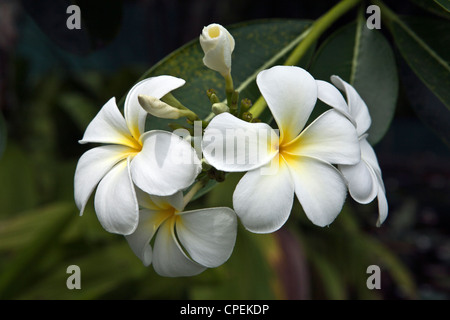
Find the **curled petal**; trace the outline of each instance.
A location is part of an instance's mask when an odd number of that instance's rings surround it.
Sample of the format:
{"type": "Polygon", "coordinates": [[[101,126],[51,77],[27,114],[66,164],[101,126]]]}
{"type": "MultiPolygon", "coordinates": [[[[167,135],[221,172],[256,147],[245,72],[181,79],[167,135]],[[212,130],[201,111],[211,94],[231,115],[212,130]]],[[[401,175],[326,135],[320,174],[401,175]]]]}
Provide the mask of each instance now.
{"type": "Polygon", "coordinates": [[[377,157],[372,147],[365,137],[364,139],[360,139],[361,157],[361,158],[365,160],[370,167],[374,170],[374,172],[381,175],[381,170],[378,162],[377,157]]]}
{"type": "Polygon", "coordinates": [[[355,121],[357,130],[358,136],[362,136],[363,134],[367,132],[371,125],[371,118],[367,106],[356,90],[349,84],[337,76],[331,76],[331,80],[333,84],[341,90],[345,91],[349,108],[349,112],[351,116],[355,121]]]}
{"type": "Polygon", "coordinates": [[[228,113],[223,113],[213,118],[205,131],[202,143],[203,154],[207,162],[216,168],[220,170],[231,172],[240,172],[254,169],[268,163],[277,153],[278,141],[278,137],[275,131],[268,125],[264,123],[248,123],[228,113]]]}
{"type": "Polygon", "coordinates": [[[323,227],[332,223],[340,212],[344,203],[346,197],[347,189],[344,178],[338,170],[328,163],[313,158],[301,156],[291,156],[285,159],[289,166],[295,186],[295,193],[307,217],[316,225],[323,227]]]}
{"type": "Polygon", "coordinates": [[[108,232],[126,235],[133,233],[137,226],[139,217],[139,210],[133,183],[132,182],[129,170],[129,158],[115,165],[104,177],[99,184],[96,192],[94,204],[97,216],[101,224],[108,232]]]}
{"type": "Polygon", "coordinates": [[[172,219],[166,220],[160,227],[157,233],[154,245],[153,258],[153,265],[156,272],[160,275],[170,277],[191,276],[196,275],[204,271],[207,268],[191,260],[183,251],[176,237],[174,226],[175,220],[173,217],[172,219]]]}
{"type": "Polygon", "coordinates": [[[349,166],[345,165],[340,165],[339,168],[342,173],[347,181],[348,185],[349,192],[352,198],[359,203],[365,204],[369,203],[376,197],[378,190],[378,185],[376,175],[372,169],[365,160],[361,160],[358,164],[349,166]]]}
{"type": "Polygon", "coordinates": [[[211,268],[219,266],[228,260],[233,250],[235,243],[237,231],[237,217],[233,210],[226,208],[211,208],[209,209],[197,210],[184,212],[179,215],[179,219],[176,224],[176,231],[181,244],[193,260],[204,266],[211,268]]]}
{"type": "Polygon", "coordinates": [[[124,118],[120,112],[116,104],[115,98],[111,98],[101,109],[87,127],[82,140],[78,142],[82,144],[87,143],[97,143],[118,144],[131,147],[132,148],[138,148],[140,147],[129,131],[124,118]]]}
{"type": "Polygon", "coordinates": [[[261,71],[257,76],[256,82],[268,106],[272,113],[280,131],[280,142],[288,142],[294,139],[304,127],[312,111],[317,99],[317,84],[313,77],[305,70],[299,67],[285,66],[276,66],[267,70],[261,71]]]}
{"type": "Polygon", "coordinates": [[[104,176],[118,162],[126,158],[129,153],[133,151],[131,148],[119,145],[108,145],[94,148],[84,153],[80,158],[77,165],[74,178],[74,195],[76,204],[82,214],[90,196],[99,182],[104,176]]]}
{"type": "Polygon", "coordinates": [[[187,141],[172,133],[158,130],[154,130],[145,133],[142,137],[143,148],[140,153],[136,155],[131,163],[131,172],[133,180],[138,187],[149,194],[160,196],[164,196],[171,195],[190,186],[194,181],[201,170],[200,162],[195,151],[187,141]]]}
{"type": "Polygon", "coordinates": [[[380,184],[379,187],[377,197],[378,198],[378,202],[379,216],[377,222],[377,226],[379,227],[384,222],[387,217],[388,213],[388,204],[386,196],[384,191],[380,184]]]}
{"type": "Polygon", "coordinates": [[[247,230],[256,233],[268,233],[276,231],[285,223],[289,216],[292,208],[294,195],[294,185],[285,161],[277,157],[272,163],[258,169],[247,172],[239,182],[233,194],[233,205],[236,213],[247,230]],[[272,165],[275,169],[268,168],[272,165]]]}
{"type": "Polygon", "coordinates": [[[283,146],[283,151],[291,154],[307,156],[320,159],[327,162],[335,164],[355,164],[359,162],[361,157],[361,152],[359,143],[355,128],[343,115],[334,110],[329,110],[321,115],[304,130],[299,136],[286,146],[283,146]]]}
{"type": "Polygon", "coordinates": [[[127,95],[124,106],[124,112],[127,125],[130,131],[137,141],[145,130],[145,124],[147,113],[140,105],[138,99],[138,95],[145,95],[154,97],[159,99],[168,93],[184,85],[185,84],[185,80],[171,76],[165,75],[153,77],[142,80],[132,87],[127,95]]]}
{"type": "Polygon", "coordinates": [[[358,164],[350,166],[344,165],[339,166],[339,168],[348,182],[349,193],[355,201],[364,204],[370,203],[377,195],[378,191],[379,181],[381,181],[381,187],[384,191],[384,186],[381,177],[381,170],[378,164],[376,155],[373,149],[366,139],[360,139],[361,160],[358,164]]]}
{"type": "Polygon", "coordinates": [[[353,119],[349,112],[349,108],[343,96],[336,87],[329,83],[325,81],[320,80],[316,80],[317,85],[318,89],[318,99],[330,106],[344,115],[356,126],[356,124],[353,119]]]}

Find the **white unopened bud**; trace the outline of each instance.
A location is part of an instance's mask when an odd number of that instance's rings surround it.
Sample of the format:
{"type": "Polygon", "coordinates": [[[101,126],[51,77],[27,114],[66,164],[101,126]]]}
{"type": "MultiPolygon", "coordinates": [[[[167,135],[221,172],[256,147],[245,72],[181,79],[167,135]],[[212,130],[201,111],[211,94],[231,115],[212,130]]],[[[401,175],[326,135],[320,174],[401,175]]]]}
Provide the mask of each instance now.
{"type": "Polygon", "coordinates": [[[227,29],[220,25],[215,23],[204,27],[201,35],[200,36],[200,44],[205,54],[203,61],[207,67],[220,73],[224,76],[227,76],[231,70],[231,56],[235,46],[235,41],[227,29]]]}
{"type": "Polygon", "coordinates": [[[229,108],[227,104],[219,102],[220,103],[214,103],[212,106],[212,112],[217,115],[221,113],[228,112],[229,112],[229,108]]]}
{"type": "Polygon", "coordinates": [[[143,95],[139,95],[138,100],[140,104],[146,111],[152,115],[160,118],[169,119],[177,119],[185,115],[182,111],[176,108],[171,106],[164,102],[154,97],[150,96],[143,95]]]}

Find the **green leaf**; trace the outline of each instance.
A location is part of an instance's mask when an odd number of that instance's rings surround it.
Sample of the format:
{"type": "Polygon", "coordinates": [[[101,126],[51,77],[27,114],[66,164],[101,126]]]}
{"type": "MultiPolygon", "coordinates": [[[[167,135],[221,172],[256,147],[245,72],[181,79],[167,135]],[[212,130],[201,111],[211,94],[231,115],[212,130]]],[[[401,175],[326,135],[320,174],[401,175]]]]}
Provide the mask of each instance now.
{"type": "Polygon", "coordinates": [[[275,280],[275,273],[265,255],[265,250],[267,250],[267,246],[273,239],[273,235],[263,235],[253,234],[240,227],[238,230],[238,234],[235,247],[232,255],[226,263],[218,268],[210,270],[218,275],[217,283],[212,286],[211,283],[204,285],[196,285],[190,289],[191,299],[204,299],[227,300],[231,299],[235,300],[248,299],[276,299],[273,284],[275,280]]]}
{"type": "MultiPolygon", "coordinates": [[[[139,259],[134,256],[126,241],[115,242],[96,250],[88,251],[84,249],[86,253],[82,256],[69,258],[64,260],[60,260],[41,271],[42,275],[34,283],[30,281],[28,286],[21,291],[17,296],[18,299],[22,299],[31,300],[35,299],[54,300],[80,299],[84,300],[101,299],[106,295],[109,294],[124,284],[140,277],[141,282],[145,281],[145,272],[149,270],[143,266],[139,259]],[[70,274],[66,273],[67,267],[73,264],[79,266],[81,271],[81,290],[69,290],[66,286],[66,281],[70,274]],[[110,263],[103,263],[108,260],[110,263]],[[127,269],[127,273],[122,271],[127,269]]],[[[135,290],[139,289],[138,285],[135,290]]]]}
{"type": "Polygon", "coordinates": [[[317,276],[317,277],[313,279],[321,279],[322,287],[328,299],[337,300],[341,300],[346,299],[347,295],[344,280],[339,271],[337,267],[331,263],[329,259],[326,255],[321,252],[312,250],[308,250],[308,257],[310,260],[310,262],[315,271],[317,276]]]}
{"type": "Polygon", "coordinates": [[[450,19],[450,15],[447,8],[446,10],[445,8],[445,4],[449,4],[449,0],[440,1],[443,3],[439,3],[439,1],[421,0],[409,0],[418,6],[432,13],[445,18],[450,19]]]}
{"type": "Polygon", "coordinates": [[[450,1],[448,0],[434,0],[435,4],[436,3],[448,12],[450,12],[450,1]]]}
{"type": "Polygon", "coordinates": [[[371,30],[366,27],[364,19],[360,16],[357,23],[352,23],[338,30],[329,37],[320,48],[311,66],[310,71],[315,78],[330,82],[330,75],[337,75],[354,86],[367,105],[372,119],[372,124],[369,130],[369,140],[373,145],[382,139],[389,127],[395,111],[398,92],[398,82],[397,69],[393,52],[389,44],[382,34],[376,29],[371,30]]]}
{"type": "MultiPolygon", "coordinates": [[[[311,25],[311,21],[303,20],[261,20],[242,23],[226,27],[235,39],[235,48],[232,58],[232,72],[234,88],[240,92],[239,99],[248,98],[254,102],[260,95],[255,83],[256,76],[258,72],[282,61],[300,40],[299,36],[311,25]]],[[[211,113],[211,104],[206,94],[207,90],[211,88],[216,90],[220,99],[225,100],[225,82],[221,75],[207,68],[202,61],[204,55],[197,38],[170,54],[146,72],[141,79],[164,74],[183,78],[187,83],[173,93],[180,102],[203,118],[211,113]]],[[[152,117],[149,121],[149,127],[167,129],[166,121],[152,117]]]]}
{"type": "Polygon", "coordinates": [[[382,267],[388,269],[389,273],[393,280],[398,286],[399,289],[402,290],[405,295],[412,299],[417,299],[417,289],[413,279],[414,278],[410,271],[402,262],[398,257],[381,243],[373,238],[367,236],[360,239],[359,244],[363,245],[365,250],[371,252],[378,257],[378,258],[382,263],[382,267]]]}
{"type": "Polygon", "coordinates": [[[52,218],[47,220],[47,222],[31,241],[25,245],[18,251],[9,262],[2,266],[0,274],[0,298],[9,298],[13,296],[19,288],[25,284],[25,281],[28,277],[27,269],[32,265],[36,264],[39,260],[45,257],[45,253],[48,252],[52,245],[57,244],[58,237],[69,224],[69,221],[76,216],[75,206],[71,203],[58,203],[30,212],[29,216],[37,215],[38,216],[51,216],[52,218]]]}
{"type": "Polygon", "coordinates": [[[406,64],[407,63],[401,60],[401,75],[403,87],[409,104],[412,108],[420,120],[424,122],[449,148],[450,146],[450,113],[446,107],[425,85],[406,64]]]}
{"type": "Polygon", "coordinates": [[[450,52],[445,44],[450,42],[450,22],[444,20],[419,17],[405,17],[392,19],[390,26],[396,45],[403,57],[414,72],[439,99],[450,109],[450,92],[448,89],[450,86],[450,52]]]}
{"type": "Polygon", "coordinates": [[[13,143],[9,143],[2,158],[0,160],[0,201],[1,205],[0,212],[1,217],[34,207],[39,202],[39,190],[36,181],[37,174],[32,160],[23,150],[13,143]]]}
{"type": "Polygon", "coordinates": [[[71,118],[80,130],[85,130],[87,126],[92,120],[95,116],[98,111],[93,101],[89,99],[82,95],[74,93],[62,93],[58,98],[58,102],[61,107],[71,118]]]}
{"type": "MultiPolygon", "coordinates": [[[[343,228],[343,230],[351,243],[352,255],[357,257],[363,259],[362,264],[366,267],[371,264],[375,263],[379,263],[381,268],[387,270],[393,280],[404,294],[411,299],[417,299],[417,288],[412,273],[408,268],[396,254],[395,251],[393,251],[381,241],[375,237],[364,232],[358,225],[355,214],[352,210],[350,206],[344,206],[343,212],[341,212],[338,222],[343,228]],[[351,241],[353,239],[357,239],[357,241],[351,241]]],[[[367,291],[364,285],[362,290],[367,291]]],[[[364,277],[367,275],[364,272],[364,277]]]]}

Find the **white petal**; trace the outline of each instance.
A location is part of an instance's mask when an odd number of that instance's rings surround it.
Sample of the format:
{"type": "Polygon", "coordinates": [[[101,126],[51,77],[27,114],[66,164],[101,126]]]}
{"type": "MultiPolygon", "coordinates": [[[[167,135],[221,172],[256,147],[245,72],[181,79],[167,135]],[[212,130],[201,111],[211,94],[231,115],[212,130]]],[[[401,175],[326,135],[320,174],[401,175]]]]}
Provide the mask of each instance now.
{"type": "Polygon", "coordinates": [[[218,72],[224,76],[230,72],[231,68],[231,53],[229,44],[225,43],[223,46],[219,45],[215,46],[214,48],[209,51],[205,53],[205,55],[203,59],[203,63],[209,68],[218,72]]]}
{"type": "Polygon", "coordinates": [[[347,118],[335,110],[329,110],[321,115],[302,132],[299,136],[286,146],[283,146],[282,152],[292,153],[291,154],[308,156],[320,159],[327,162],[335,164],[355,164],[359,162],[361,157],[361,152],[357,134],[355,128],[347,118]]]}
{"type": "Polygon", "coordinates": [[[344,98],[340,92],[336,87],[325,81],[320,80],[316,80],[318,91],[318,99],[330,106],[344,115],[356,126],[356,124],[353,119],[349,112],[349,108],[344,98]]]}
{"type": "Polygon", "coordinates": [[[151,210],[161,211],[162,210],[167,210],[171,208],[174,208],[179,211],[182,211],[184,206],[183,196],[183,192],[178,192],[172,195],[168,196],[159,196],[151,195],[143,191],[136,187],[136,193],[139,205],[144,208],[151,210]]]}
{"type": "Polygon", "coordinates": [[[322,227],[331,224],[340,212],[346,197],[347,190],[344,178],[340,172],[331,165],[314,158],[296,156],[292,156],[286,159],[291,172],[295,187],[295,193],[306,215],[314,224],[322,227]]]}
{"type": "Polygon", "coordinates": [[[127,95],[124,106],[125,117],[128,128],[137,141],[144,132],[145,130],[145,124],[147,113],[140,105],[138,101],[138,95],[147,95],[159,99],[168,93],[184,85],[185,84],[185,80],[171,76],[165,75],[148,78],[141,81],[134,85],[127,95]]]}
{"type": "MultiPolygon", "coordinates": [[[[196,135],[194,132],[194,136],[188,135],[183,138],[192,145],[199,159],[201,159],[203,158],[202,147],[202,140],[203,136],[200,134],[201,135],[196,135]]],[[[176,133],[176,131],[173,132],[176,133]]]]}
{"type": "Polygon", "coordinates": [[[150,265],[152,261],[152,249],[150,245],[150,241],[153,237],[156,231],[161,224],[167,218],[167,214],[164,212],[145,209],[141,209],[139,212],[139,224],[135,231],[131,234],[125,236],[131,248],[136,255],[143,263],[146,266],[150,265]]]}
{"type": "Polygon", "coordinates": [[[200,161],[197,156],[195,151],[187,141],[172,133],[158,130],[154,130],[145,133],[142,137],[143,148],[140,153],[136,155],[131,163],[131,172],[133,180],[138,187],[149,194],[160,196],[171,195],[190,186],[194,181],[201,169],[200,161]]]}
{"type": "Polygon", "coordinates": [[[129,170],[129,158],[120,162],[109,171],[100,182],[97,189],[94,203],[97,216],[101,224],[108,232],[126,235],[133,233],[137,226],[139,215],[139,210],[135,192],[129,170]]]}
{"type": "Polygon", "coordinates": [[[347,102],[348,100],[349,112],[356,123],[358,136],[360,136],[367,132],[370,127],[371,123],[371,118],[367,106],[358,93],[352,86],[337,76],[331,76],[331,80],[335,86],[342,90],[346,92],[347,102]]]}
{"type": "Polygon", "coordinates": [[[277,153],[278,141],[278,137],[275,131],[268,125],[264,123],[248,123],[228,113],[223,113],[213,118],[205,131],[202,143],[202,148],[204,156],[207,162],[217,169],[229,172],[239,172],[251,170],[259,167],[269,162],[277,153]]]}
{"type": "Polygon", "coordinates": [[[289,216],[292,208],[294,195],[294,185],[287,167],[283,159],[278,161],[278,157],[271,163],[276,166],[278,162],[278,168],[270,174],[265,174],[265,171],[270,172],[269,165],[263,167],[246,173],[237,185],[233,195],[233,205],[236,213],[247,230],[256,233],[268,233],[276,231],[285,223],[289,216]]]}
{"type": "Polygon", "coordinates": [[[170,277],[191,276],[196,275],[204,271],[207,268],[193,261],[184,253],[177,240],[175,235],[174,224],[174,219],[172,218],[161,225],[157,233],[154,245],[153,260],[153,265],[156,272],[160,275],[170,277]]]}
{"type": "Polygon", "coordinates": [[[313,77],[305,70],[299,67],[285,66],[276,66],[258,73],[256,81],[259,88],[271,111],[280,130],[280,140],[287,142],[294,139],[298,135],[305,125],[312,111],[317,99],[317,84],[313,77]]]}
{"type": "Polygon", "coordinates": [[[388,212],[388,204],[386,196],[384,191],[380,184],[379,184],[377,199],[378,197],[378,202],[379,216],[377,222],[377,226],[381,226],[381,225],[385,220],[387,218],[388,212]]]}
{"type": "Polygon", "coordinates": [[[99,182],[104,176],[119,161],[127,157],[129,152],[134,150],[128,147],[119,145],[108,145],[94,148],[85,152],[80,158],[77,165],[74,178],[74,194],[76,204],[82,214],[90,196],[99,182]]]}
{"type": "Polygon", "coordinates": [[[116,104],[115,98],[111,98],[101,109],[87,127],[82,140],[78,142],[83,144],[91,142],[94,143],[104,143],[119,144],[135,148],[139,147],[138,143],[133,138],[127,126],[124,118],[120,112],[116,104]]]}
{"type": "Polygon", "coordinates": [[[358,164],[350,166],[344,165],[340,165],[339,168],[347,181],[348,185],[349,192],[352,198],[359,203],[365,204],[369,203],[376,197],[378,190],[378,185],[376,176],[374,172],[365,160],[361,160],[358,164]]]}
{"type": "Polygon", "coordinates": [[[367,140],[368,139],[361,139],[360,142],[361,154],[361,158],[365,160],[372,168],[375,172],[380,174],[381,176],[381,170],[378,162],[377,157],[372,147],[367,140]]]}
{"type": "Polygon", "coordinates": [[[181,213],[176,223],[176,232],[181,243],[192,259],[200,264],[210,268],[216,267],[228,260],[233,250],[235,243],[237,231],[237,217],[233,210],[226,208],[210,208],[199,210],[189,211],[181,213]]]}

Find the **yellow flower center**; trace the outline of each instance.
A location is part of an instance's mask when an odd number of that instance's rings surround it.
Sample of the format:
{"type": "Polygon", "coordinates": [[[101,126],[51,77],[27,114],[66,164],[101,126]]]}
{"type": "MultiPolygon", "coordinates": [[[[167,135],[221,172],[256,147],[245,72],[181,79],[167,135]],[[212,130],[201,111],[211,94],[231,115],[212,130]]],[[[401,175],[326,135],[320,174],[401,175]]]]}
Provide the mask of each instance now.
{"type": "Polygon", "coordinates": [[[124,159],[129,157],[129,156],[133,157],[137,155],[141,151],[143,147],[141,142],[137,140],[132,137],[131,137],[125,142],[122,143],[130,148],[125,152],[124,151],[123,157],[124,159]]]}

